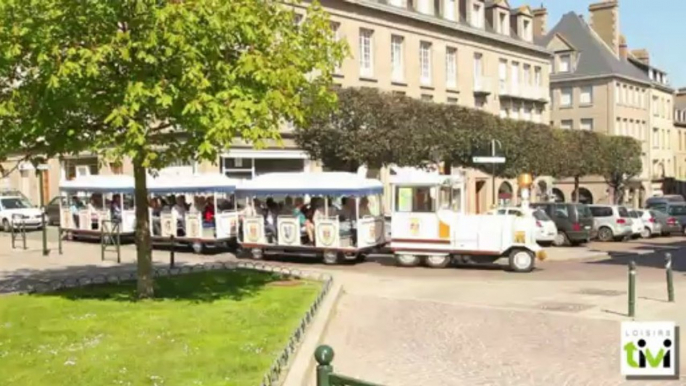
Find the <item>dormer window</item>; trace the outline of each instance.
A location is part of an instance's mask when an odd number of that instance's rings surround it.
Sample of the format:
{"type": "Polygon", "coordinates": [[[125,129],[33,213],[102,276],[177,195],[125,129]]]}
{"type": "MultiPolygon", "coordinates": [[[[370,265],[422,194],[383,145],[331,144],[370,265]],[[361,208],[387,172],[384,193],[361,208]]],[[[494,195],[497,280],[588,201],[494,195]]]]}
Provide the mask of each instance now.
{"type": "Polygon", "coordinates": [[[530,20],[524,19],[522,22],[522,36],[523,40],[528,41],[532,41],[532,24],[530,20]]]}
{"type": "Polygon", "coordinates": [[[389,5],[390,5],[398,7],[404,7],[404,1],[402,0],[389,0],[389,5]]]}
{"type": "Polygon", "coordinates": [[[484,9],[483,4],[477,1],[473,1],[472,4],[471,15],[471,19],[470,21],[472,26],[476,28],[484,28],[484,19],[485,21],[484,13],[484,9]]]}
{"type": "Polygon", "coordinates": [[[559,63],[558,72],[562,73],[566,73],[571,71],[571,55],[569,54],[564,54],[559,56],[559,63]]]}
{"type": "Polygon", "coordinates": [[[418,0],[417,5],[417,11],[423,14],[430,15],[432,14],[432,11],[431,0],[418,0]]]}
{"type": "Polygon", "coordinates": [[[509,24],[508,22],[509,16],[507,12],[498,12],[497,23],[497,27],[496,27],[498,32],[505,35],[509,35],[509,24]]]}
{"type": "Polygon", "coordinates": [[[456,11],[456,4],[455,0],[444,0],[443,17],[448,20],[453,21],[457,20],[456,19],[455,15],[456,11]]]}

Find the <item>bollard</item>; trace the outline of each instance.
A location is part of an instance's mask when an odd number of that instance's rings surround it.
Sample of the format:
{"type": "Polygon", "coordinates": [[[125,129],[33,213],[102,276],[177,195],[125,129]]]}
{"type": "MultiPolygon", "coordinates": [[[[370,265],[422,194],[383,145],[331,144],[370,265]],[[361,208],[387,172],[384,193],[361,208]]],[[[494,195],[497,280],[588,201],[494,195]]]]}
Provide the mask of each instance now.
{"type": "Polygon", "coordinates": [[[61,226],[62,225],[58,226],[58,233],[57,231],[58,237],[58,252],[61,256],[63,253],[62,243],[63,231],[61,227],[61,226]]]}
{"type": "Polygon", "coordinates": [[[170,264],[169,262],[170,268],[174,268],[175,262],[175,247],[174,234],[170,235],[170,264]]]}
{"type": "Polygon", "coordinates": [[[333,349],[326,345],[321,345],[316,349],[315,354],[315,359],[317,363],[316,372],[316,386],[331,386],[330,376],[333,372],[333,366],[331,365],[334,355],[333,349]]]}
{"type": "Polygon", "coordinates": [[[632,260],[629,264],[629,277],[628,298],[629,296],[628,303],[628,317],[635,317],[635,297],[636,295],[635,290],[636,270],[636,266],[635,261],[632,260]]]}
{"type": "Polygon", "coordinates": [[[667,285],[668,299],[669,302],[674,302],[674,292],[673,283],[672,262],[672,258],[671,253],[666,253],[665,264],[667,285]]]}

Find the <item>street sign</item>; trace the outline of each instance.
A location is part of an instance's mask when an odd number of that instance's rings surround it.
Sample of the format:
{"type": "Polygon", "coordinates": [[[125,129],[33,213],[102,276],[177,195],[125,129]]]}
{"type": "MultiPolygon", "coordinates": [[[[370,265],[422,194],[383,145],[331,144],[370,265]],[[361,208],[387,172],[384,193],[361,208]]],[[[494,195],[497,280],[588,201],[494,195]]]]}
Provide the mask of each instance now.
{"type": "Polygon", "coordinates": [[[478,156],[480,157],[473,157],[473,162],[475,163],[492,164],[500,164],[505,163],[506,159],[505,157],[491,156],[486,157],[482,156],[478,156]]]}

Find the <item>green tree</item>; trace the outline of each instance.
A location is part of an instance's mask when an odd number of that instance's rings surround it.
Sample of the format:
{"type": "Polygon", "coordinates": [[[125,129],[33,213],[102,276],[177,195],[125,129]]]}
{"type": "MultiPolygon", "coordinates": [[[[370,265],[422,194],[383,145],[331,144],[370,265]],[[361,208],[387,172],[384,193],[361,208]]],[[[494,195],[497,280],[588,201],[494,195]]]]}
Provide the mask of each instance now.
{"type": "Polygon", "coordinates": [[[138,296],[153,297],[153,287],[146,179],[148,169],[158,169],[176,160],[216,160],[220,151],[230,146],[233,138],[240,137],[260,147],[267,139],[279,139],[278,127],[286,121],[301,123],[315,109],[325,108],[336,100],[330,89],[332,71],[345,53],[344,45],[334,40],[327,15],[316,2],[311,5],[303,22],[298,24],[290,2],[243,0],[5,0],[0,3],[0,121],[5,142],[0,151],[35,151],[50,157],[61,154],[91,151],[114,163],[128,157],[132,160],[136,187],[136,233],[138,264],[138,296]]]}
{"type": "Polygon", "coordinates": [[[551,175],[556,178],[572,178],[574,183],[573,198],[576,203],[579,199],[579,185],[581,177],[592,175],[602,175],[603,160],[602,156],[604,150],[602,146],[602,141],[605,137],[604,135],[590,131],[576,130],[555,130],[556,145],[549,158],[552,166],[551,175]]]}
{"type": "Polygon", "coordinates": [[[613,203],[618,204],[623,203],[627,183],[642,172],[642,147],[640,142],[634,138],[621,136],[603,136],[600,138],[601,148],[601,173],[612,190],[613,194],[613,203]]]}

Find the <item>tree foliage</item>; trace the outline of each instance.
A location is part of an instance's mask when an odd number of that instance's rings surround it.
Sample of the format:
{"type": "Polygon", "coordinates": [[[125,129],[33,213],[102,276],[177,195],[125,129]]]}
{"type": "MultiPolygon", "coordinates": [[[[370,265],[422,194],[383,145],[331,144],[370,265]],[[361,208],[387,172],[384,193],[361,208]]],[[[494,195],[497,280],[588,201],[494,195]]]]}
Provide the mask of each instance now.
{"type": "Polygon", "coordinates": [[[345,53],[344,44],[335,42],[326,13],[315,3],[309,7],[305,20],[298,24],[293,9],[282,2],[245,0],[5,0],[0,3],[0,125],[3,134],[0,156],[13,152],[40,154],[50,157],[67,153],[94,152],[113,162],[131,157],[136,181],[137,221],[136,227],[139,268],[139,296],[152,296],[149,228],[145,177],[148,169],[158,169],[178,160],[204,159],[213,161],[237,136],[259,147],[267,139],[279,139],[278,128],[285,120],[301,124],[314,110],[329,106],[336,100],[330,89],[332,71],[345,53]]]}
{"type": "Polygon", "coordinates": [[[622,203],[626,190],[626,183],[640,174],[642,170],[642,160],[641,162],[642,149],[641,144],[633,138],[621,136],[604,136],[601,141],[601,152],[602,174],[606,181],[613,191],[613,199],[615,204],[622,203]]]}
{"type": "Polygon", "coordinates": [[[617,181],[618,174],[630,178],[640,173],[640,151],[634,152],[639,143],[631,138],[608,137],[596,132],[558,129],[542,124],[500,118],[486,112],[461,106],[432,103],[382,92],[375,89],[360,89],[347,88],[338,90],[338,108],[330,114],[322,115],[296,129],[296,140],[301,147],[331,168],[353,170],[363,163],[375,168],[386,165],[417,166],[444,161],[454,166],[473,167],[489,173],[493,172],[491,165],[475,164],[472,157],[476,155],[491,155],[491,140],[496,139],[502,144],[496,150],[496,155],[506,157],[506,163],[495,168],[496,176],[511,178],[525,172],[540,176],[546,175],[561,178],[574,178],[577,190],[580,177],[591,175],[605,175],[608,180],[617,181]]]}

